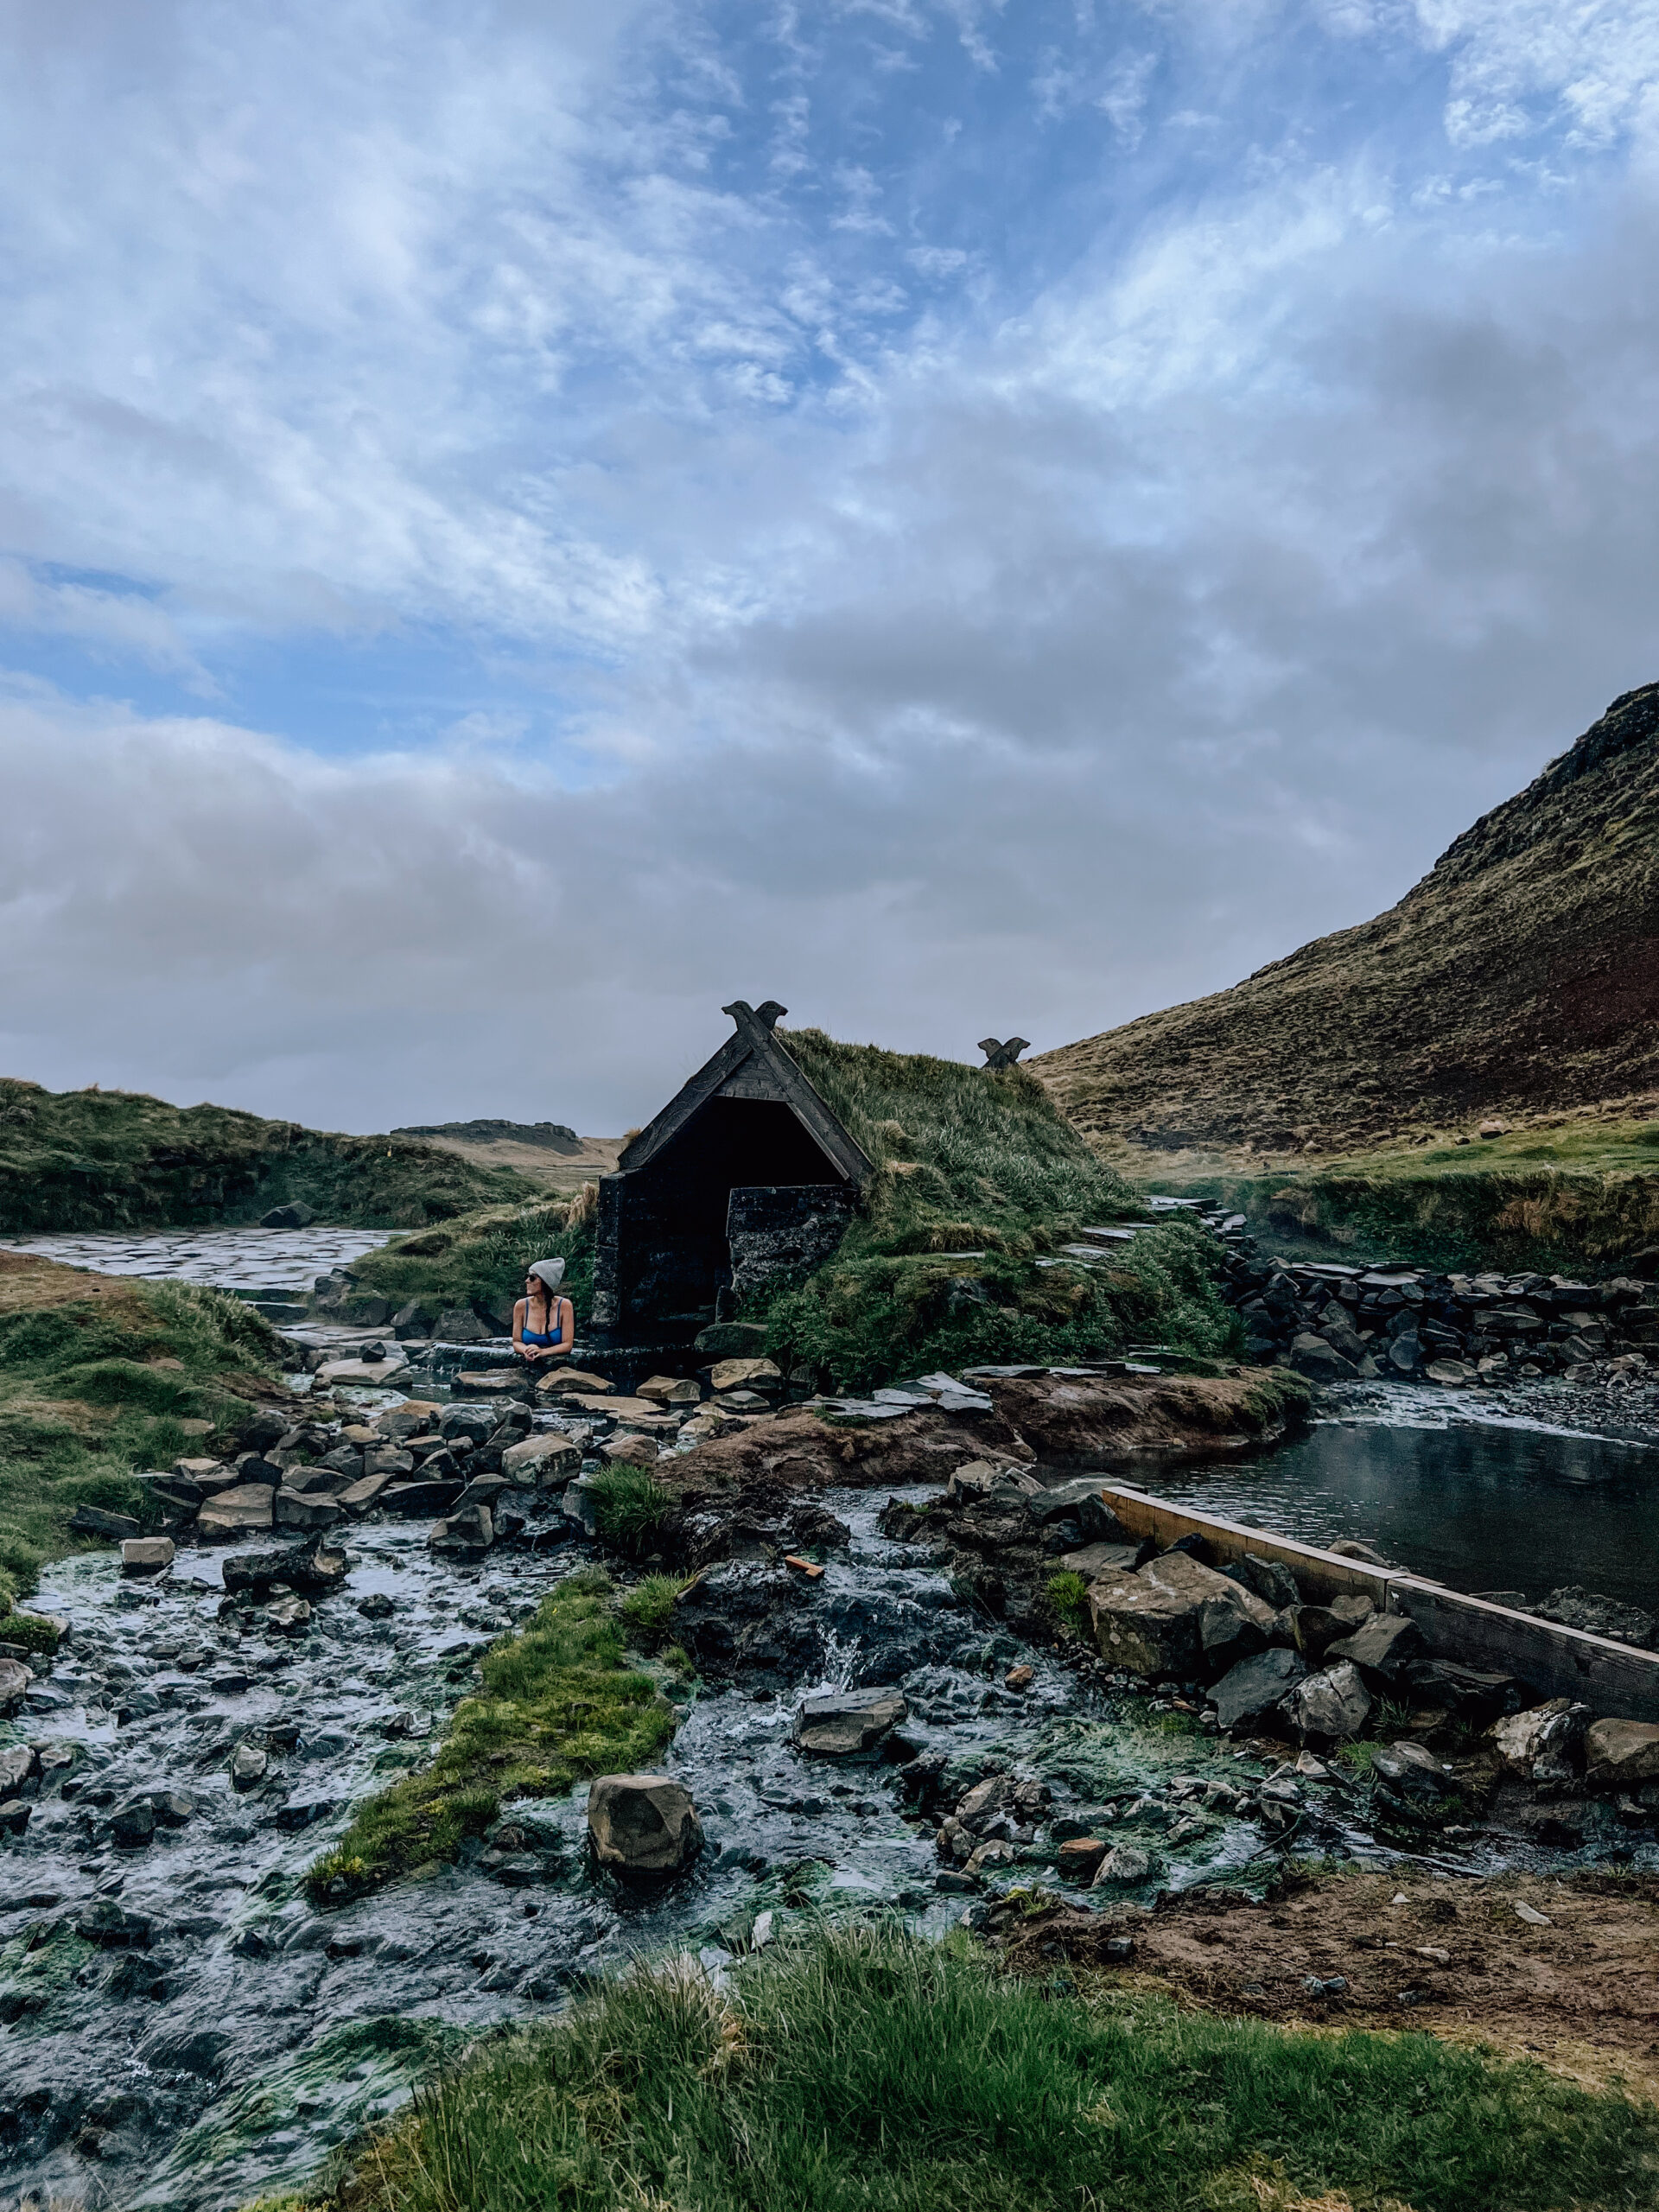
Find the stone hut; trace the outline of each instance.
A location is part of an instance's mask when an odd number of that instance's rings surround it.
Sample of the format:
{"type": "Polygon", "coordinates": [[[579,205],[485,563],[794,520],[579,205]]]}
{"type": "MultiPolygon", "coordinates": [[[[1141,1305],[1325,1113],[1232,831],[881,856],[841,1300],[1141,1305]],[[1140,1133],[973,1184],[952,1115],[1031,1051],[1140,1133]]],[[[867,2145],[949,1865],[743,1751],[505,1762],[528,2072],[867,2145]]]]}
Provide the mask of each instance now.
{"type": "Polygon", "coordinates": [[[786,1009],[771,1000],[756,1008],[740,1000],[722,1009],[735,1023],[734,1033],[620,1154],[616,1171],[599,1181],[592,1334],[601,1344],[684,1345],[702,1327],[729,1316],[768,1279],[821,1263],[841,1241],[874,1166],[772,1033],[786,1009]]]}

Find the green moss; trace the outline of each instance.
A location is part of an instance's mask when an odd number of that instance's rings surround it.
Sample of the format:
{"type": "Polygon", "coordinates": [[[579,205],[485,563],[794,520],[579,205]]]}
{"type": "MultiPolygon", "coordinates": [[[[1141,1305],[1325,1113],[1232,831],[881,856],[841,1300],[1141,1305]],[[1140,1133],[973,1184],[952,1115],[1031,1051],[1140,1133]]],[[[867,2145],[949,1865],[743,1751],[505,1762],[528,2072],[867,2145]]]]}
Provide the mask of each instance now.
{"type": "Polygon", "coordinates": [[[638,1969],[545,2026],[486,2044],[382,2133],[353,2149],[349,2212],[529,2212],[529,2208],[699,2207],[705,2212],[1068,2212],[1095,2205],[1122,2212],[1279,2212],[1340,2190],[1358,2207],[1401,2199],[1419,2212],[1541,2212],[1560,2206],[1633,2207],[1653,2203],[1659,2121],[1652,2108],[1415,2034],[1307,2034],[1194,2014],[1152,1996],[1078,1995],[1004,1979],[960,1943],[935,1948],[887,1930],[841,1928],[759,1955],[722,1997],[701,1977],[638,1969]]]}
{"type": "Polygon", "coordinates": [[[131,1478],[133,1469],[162,1467],[202,1440],[202,1420],[231,1426],[246,1415],[250,1390],[275,1389],[286,1355],[270,1327],[241,1300],[190,1286],[127,1281],[79,1294],[87,1278],[36,1262],[19,1294],[41,1300],[0,1316],[0,1600],[32,1590],[47,1560],[100,1541],[73,1538],[68,1522],[81,1504],[125,1514],[147,1526],[156,1517],[149,1493],[131,1478]]]}
{"type": "Polygon", "coordinates": [[[607,1578],[592,1572],[571,1577],[547,1596],[526,1630],[494,1646],[482,1660],[482,1688],[457,1706],[442,1747],[429,1766],[400,1780],[360,1805],[341,1841],[315,1861],[305,1877],[308,1892],[319,1903],[360,1893],[424,1863],[455,1859],[467,1840],[492,1826],[505,1800],[559,1796],[584,1777],[645,1766],[672,1734],[676,1717],[652,1675],[630,1664],[607,1578]]]}
{"type": "Polygon", "coordinates": [[[251,1222],[273,1206],[299,1199],[327,1221],[375,1226],[411,1226],[530,1194],[537,1186],[508,1169],[483,1169],[442,1148],[403,1138],[328,1134],[207,1104],[183,1109],[145,1095],[94,1090],[54,1094],[32,1083],[0,1080],[0,1224],[8,1232],[251,1222]]]}

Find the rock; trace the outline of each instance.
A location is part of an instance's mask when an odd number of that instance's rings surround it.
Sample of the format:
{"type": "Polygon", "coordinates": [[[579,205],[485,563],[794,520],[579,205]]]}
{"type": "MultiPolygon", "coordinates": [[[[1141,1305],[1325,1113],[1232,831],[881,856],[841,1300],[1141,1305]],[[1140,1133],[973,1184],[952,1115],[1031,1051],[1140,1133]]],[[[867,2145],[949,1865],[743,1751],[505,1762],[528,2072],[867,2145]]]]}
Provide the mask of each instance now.
{"type": "Polygon", "coordinates": [[[727,1322],[711,1325],[698,1334],[694,1341],[694,1349],[709,1361],[737,1360],[764,1357],[766,1330],[764,1324],[727,1322]]]}
{"type": "Polygon", "coordinates": [[[482,1505],[495,1512],[504,1492],[512,1486],[505,1476],[493,1474],[479,1474],[468,1481],[456,1504],[455,1512],[460,1515],[473,1507],[482,1505]]]}
{"type": "Polygon", "coordinates": [[[1264,1651],[1236,1665],[1216,1686],[1213,1694],[1220,1726],[1224,1731],[1259,1723],[1282,1704],[1289,1694],[1307,1675],[1307,1666],[1298,1652],[1281,1648],[1264,1651]]]}
{"type": "Polygon", "coordinates": [[[603,1397],[614,1392],[615,1385],[605,1377],[571,1367],[563,1367],[541,1376],[536,1383],[536,1396],[545,1399],[570,1395],[603,1397]]]}
{"type": "Polygon", "coordinates": [[[394,1478],[389,1473],[365,1476],[337,1494],[334,1501],[347,1517],[358,1518],[375,1503],[394,1478]]]}
{"type": "Polygon", "coordinates": [[[1493,1119],[1483,1122],[1478,1127],[1478,1138],[1488,1141],[1498,1138],[1508,1133],[1509,1124],[1502,1119],[1493,1119]]]}
{"type": "Polygon", "coordinates": [[[1070,1839],[1061,1844],[1056,1855],[1057,1870],[1061,1878],[1076,1882],[1086,1882],[1091,1878],[1109,1847],[1103,1840],[1092,1837],[1070,1839]]]}
{"type": "Polygon", "coordinates": [[[95,1535],[111,1541],[123,1541],[139,1536],[139,1522],[132,1516],[108,1511],[84,1503],[78,1506],[68,1525],[72,1533],[95,1535]]]}
{"type": "Polygon", "coordinates": [[[1589,1708],[1563,1697],[1496,1721],[1488,1732],[1506,1768],[1529,1782],[1558,1783],[1569,1783],[1583,1770],[1586,1730],[1592,1718],[1589,1708]]]}
{"type": "Polygon", "coordinates": [[[110,1839],[121,1849],[139,1849],[147,1847],[153,1838],[156,1825],[155,1808],[147,1799],[140,1798],[118,1809],[111,1817],[109,1827],[110,1839]]]}
{"type": "Polygon", "coordinates": [[[298,1230],[309,1226],[317,1217],[314,1210],[303,1202],[296,1200],[276,1206],[261,1217],[257,1224],[260,1228],[279,1230],[298,1230]]]}
{"type": "Polygon", "coordinates": [[[317,1537],[303,1544],[229,1556],[223,1563],[223,1584],[228,1592],[265,1592],[275,1583],[317,1595],[342,1586],[350,1565],[344,1551],[327,1546],[317,1537]]]}
{"type": "Polygon", "coordinates": [[[1317,1382],[1332,1382],[1357,1378],[1357,1364],[1345,1357],[1323,1338],[1308,1331],[1296,1336],[1290,1349],[1289,1363],[1294,1371],[1317,1382]]]}
{"type": "Polygon", "coordinates": [[[508,1368],[458,1372],[452,1379],[452,1388],[463,1392],[470,1399],[495,1402],[528,1401],[533,1394],[534,1386],[531,1376],[521,1363],[508,1368]]]}
{"type": "Polygon", "coordinates": [[[1243,1583],[1276,1613],[1294,1606],[1300,1602],[1300,1593],[1291,1570],[1282,1563],[1248,1553],[1223,1571],[1227,1579],[1243,1583]]]}
{"type": "Polygon", "coordinates": [[[237,1537],[251,1531],[270,1529],[273,1524],[273,1488],[260,1484],[223,1491],[205,1503],[195,1524],[198,1541],[207,1541],[237,1537]]]}
{"type": "Polygon", "coordinates": [[[1131,1541],[1102,1493],[1099,1479],[1085,1478],[1045,1488],[1038,1488],[1027,1497],[1026,1512],[1039,1526],[1046,1526],[1059,1519],[1074,1519],[1085,1540],[1121,1545],[1131,1541]]]}
{"type": "Polygon", "coordinates": [[[0,1835],[21,1836],[27,1829],[34,1808],[27,1800],[8,1797],[0,1802],[0,1835]]]}
{"type": "Polygon", "coordinates": [[[1451,1357],[1438,1357],[1428,1362],[1423,1371],[1427,1378],[1444,1386],[1459,1386],[1474,1379],[1477,1370],[1468,1363],[1451,1357]]]}
{"type": "Polygon", "coordinates": [[[280,1459],[257,1452],[249,1452],[239,1455],[233,1465],[238,1486],[263,1485],[274,1489],[282,1484],[287,1468],[280,1459]]]}
{"type": "Polygon", "coordinates": [[[588,1827],[594,1854],[601,1866],[618,1873],[664,1875],[677,1872],[697,1855],[702,1846],[702,1833],[692,1797],[680,1783],[661,1775],[628,1774],[598,1777],[590,1786],[588,1806],[588,1827]]]}
{"type": "Polygon", "coordinates": [[[436,1424],[437,1433],[446,1443],[463,1440],[475,1446],[485,1444],[493,1432],[500,1418],[499,1404],[454,1403],[443,1408],[436,1424]]]}
{"type": "Polygon", "coordinates": [[[1339,1539],[1323,1548],[1332,1554],[1385,1569],[1389,1564],[1376,1549],[1358,1540],[1339,1539]]]}
{"type": "Polygon", "coordinates": [[[1376,1751],[1372,1764],[1373,1774],[1398,1796],[1421,1801],[1438,1799],[1456,1794],[1458,1784],[1451,1771],[1426,1748],[1410,1740],[1404,1740],[1376,1751]]]}
{"type": "MultiPolygon", "coordinates": [[[[228,2031],[214,2029],[199,2029],[194,2031],[173,2031],[156,2036],[142,2045],[137,2055],[143,2065],[152,2070],[213,2077],[219,2072],[234,2038],[228,2031]]],[[[271,1222],[269,1216],[261,1226],[288,1225],[271,1222]]]]}
{"type": "MultiPolygon", "coordinates": [[[[377,1437],[395,1446],[408,1438],[430,1431],[442,1415],[444,1408],[435,1402],[410,1400],[378,1416],[372,1426],[377,1437]]],[[[458,1383],[467,1379],[457,1376],[458,1383]]]]}
{"type": "Polygon", "coordinates": [[[1401,1374],[1414,1374],[1423,1364],[1423,1347],[1414,1332],[1406,1331],[1394,1338],[1389,1344],[1386,1357],[1388,1365],[1401,1374]]]}
{"type": "Polygon", "coordinates": [[[1086,1546],[1079,1550],[1061,1554],[1057,1564],[1061,1571],[1076,1573],[1090,1583],[1112,1573],[1131,1574],[1140,1564],[1141,1547],[1136,1544],[1100,1542],[1086,1546]]]}
{"type": "Polygon", "coordinates": [[[435,1336],[442,1342],[464,1344],[487,1341],[493,1332],[468,1309],[457,1307],[440,1311],[435,1327],[435,1336]]]}
{"type": "Polygon", "coordinates": [[[1408,1615],[1374,1612],[1351,1634],[1332,1642],[1325,1647],[1325,1661],[1349,1661],[1389,1687],[1403,1681],[1410,1666],[1427,1655],[1421,1630],[1408,1615]]]}
{"type": "Polygon", "coordinates": [[[312,1620],[313,1609],[308,1600],[297,1596],[289,1596],[273,1599],[261,1609],[261,1618],[270,1629],[285,1635],[296,1636],[303,1633],[312,1620]]]}
{"type": "Polygon", "coordinates": [[[274,1493],[272,1510],[273,1527],[306,1530],[322,1529],[336,1525],[346,1517],[345,1509],[334,1498],[298,1492],[285,1487],[274,1493]]]}
{"type": "Polygon", "coordinates": [[[0,1658],[0,1712],[4,1712],[22,1702],[35,1680],[34,1674],[26,1663],[9,1658],[0,1658]]]}
{"type": "Polygon", "coordinates": [[[1659,1726],[1627,1719],[1608,1719],[1596,1721],[1587,1729],[1585,1739],[1586,1780],[1592,1788],[1626,1789],[1659,1780],[1659,1726]]]}
{"type": "Polygon", "coordinates": [[[1655,1618],[1649,1611],[1573,1586],[1554,1590],[1535,1610],[1540,1618],[1593,1635],[1649,1648],[1655,1642],[1655,1618]]]}
{"type": "Polygon", "coordinates": [[[298,1832],[330,1816],[334,1810],[336,1801],[314,1791],[297,1792],[276,1809],[274,1824],[280,1831],[298,1832]]]}
{"type": "Polygon", "coordinates": [[[660,1455],[658,1444],[652,1437],[637,1433],[629,1433],[607,1439],[599,1447],[600,1455],[609,1462],[643,1466],[655,1465],[660,1455]]]}
{"type": "Polygon", "coordinates": [[[122,1548],[124,1573],[152,1575],[170,1566],[175,1559],[175,1546],[171,1539],[165,1537],[132,1537],[123,1540],[122,1548]]]}
{"type": "Polygon", "coordinates": [[[16,1796],[35,1774],[39,1756],[29,1745],[16,1745],[0,1749],[0,1798],[10,1800],[16,1796]]]}
{"type": "Polygon", "coordinates": [[[654,1376],[638,1386],[635,1395],[662,1406],[697,1405],[702,1400],[702,1390],[695,1379],[654,1376]]]}
{"type": "Polygon", "coordinates": [[[1309,1675],[1294,1687],[1285,1707],[1292,1722],[1303,1737],[1330,1740],[1349,1738],[1358,1733],[1370,1711],[1372,1700],[1355,1665],[1344,1661],[1323,1672],[1309,1675]]]}
{"type": "Polygon", "coordinates": [[[241,1792],[253,1789],[265,1777],[270,1764],[268,1753],[264,1749],[245,1742],[236,1746],[229,1764],[229,1773],[233,1789],[241,1792]]]}
{"type": "Polygon", "coordinates": [[[892,1690],[862,1690],[809,1697],[801,1707],[795,1723],[794,1741],[802,1751],[828,1756],[848,1756],[868,1751],[908,1715],[908,1705],[902,1694],[892,1690]]]}
{"type": "Polygon", "coordinates": [[[413,1452],[395,1443],[389,1442],[378,1445],[368,1449],[364,1455],[362,1471],[364,1477],[408,1478],[415,1473],[416,1461],[413,1452]]]}
{"type": "Polygon", "coordinates": [[[772,1360],[764,1357],[735,1357],[715,1363],[710,1373],[710,1386],[715,1393],[747,1389],[770,1394],[782,1388],[784,1378],[781,1371],[772,1360]]]}
{"type": "Polygon", "coordinates": [[[1228,1595],[1205,1598],[1200,1611],[1199,1628],[1206,1675],[1215,1676],[1282,1638],[1278,1615],[1250,1590],[1230,1581],[1228,1595]]]}
{"type": "Polygon", "coordinates": [[[428,1538],[429,1548],[445,1555],[469,1555],[486,1551],[495,1541],[494,1522],[489,1506],[480,1503],[463,1508],[450,1517],[435,1522],[428,1538]]]}
{"type": "Polygon", "coordinates": [[[401,1341],[424,1340],[432,1335],[435,1323],[435,1313],[416,1300],[412,1300],[391,1315],[391,1324],[395,1338],[401,1341]]]}
{"type": "Polygon", "coordinates": [[[1247,1591],[1183,1552],[1172,1550],[1133,1573],[1108,1575],[1090,1586],[1088,1597],[1097,1649],[1109,1663],[1148,1678],[1188,1680],[1208,1673],[1201,1634],[1205,1602],[1214,1599],[1228,1605],[1261,1604],[1247,1591]]]}
{"type": "Polygon", "coordinates": [[[1145,1850],[1132,1845],[1119,1844],[1104,1853],[1093,1877],[1092,1887],[1135,1886],[1145,1882],[1151,1876],[1154,1863],[1151,1855],[1145,1850]]]}
{"type": "Polygon", "coordinates": [[[378,1503],[389,1512],[410,1517],[441,1514],[457,1502],[464,1487],[458,1480],[434,1481],[391,1482],[381,1493],[378,1503]]]}
{"type": "Polygon", "coordinates": [[[501,1454],[501,1472],[513,1486],[526,1489],[550,1488],[573,1478],[580,1471],[582,1457],[582,1447],[568,1436],[553,1430],[535,1433],[507,1447],[501,1454]]]}
{"type": "Polygon", "coordinates": [[[74,1932],[81,1938],[103,1948],[148,1948],[153,1938],[153,1923],[144,1915],[124,1910],[113,1898],[99,1899],[83,1908],[74,1923],[74,1932]]]}

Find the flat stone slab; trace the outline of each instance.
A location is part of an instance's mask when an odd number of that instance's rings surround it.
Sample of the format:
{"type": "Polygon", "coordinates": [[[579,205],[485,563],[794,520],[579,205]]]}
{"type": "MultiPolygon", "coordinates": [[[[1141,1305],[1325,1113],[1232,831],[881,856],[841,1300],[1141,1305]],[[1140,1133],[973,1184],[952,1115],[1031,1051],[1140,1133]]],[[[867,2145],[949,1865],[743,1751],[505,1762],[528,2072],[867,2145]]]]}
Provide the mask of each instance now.
{"type": "Polygon", "coordinates": [[[849,1756],[872,1749],[909,1713],[907,1701],[899,1692],[889,1690],[869,1690],[824,1694],[805,1700],[797,1717],[793,1738],[801,1750],[826,1756],[849,1756]]]}

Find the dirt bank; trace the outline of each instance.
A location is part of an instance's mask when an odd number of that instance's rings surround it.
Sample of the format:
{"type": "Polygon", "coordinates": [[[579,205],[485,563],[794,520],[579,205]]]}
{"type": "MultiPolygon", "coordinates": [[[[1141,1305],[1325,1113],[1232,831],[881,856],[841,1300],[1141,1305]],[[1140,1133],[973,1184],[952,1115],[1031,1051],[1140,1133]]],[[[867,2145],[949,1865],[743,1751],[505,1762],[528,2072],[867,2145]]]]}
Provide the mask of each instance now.
{"type": "Polygon", "coordinates": [[[1134,1956],[1118,1973],[1164,1985],[1196,2008],[1297,2024],[1419,2029],[1535,2058],[1574,2078],[1604,2083],[1621,2075],[1634,2091],[1659,2096],[1659,1881],[1645,1877],[1504,1878],[1484,1883],[1407,1872],[1338,1874],[1295,1881],[1278,1900],[1259,1903],[1205,1889],[1164,1901],[1155,1912],[1091,1913],[1065,1904],[1029,1917],[1005,1911],[1007,1925],[993,1935],[1014,1972],[1047,1978],[1059,1967],[1107,1967],[1112,1939],[1131,1935],[1134,1956]],[[1346,1987],[1323,1994],[1307,1986],[1340,1978],[1346,1987]]]}
{"type": "Polygon", "coordinates": [[[976,1414],[920,1408],[878,1421],[802,1406],[716,1439],[659,1466],[658,1479],[687,1500],[760,1484],[794,1491],[828,1485],[890,1486],[944,1482],[961,1465],[986,1458],[1004,1465],[1039,1462],[1060,1468],[1128,1470],[1140,1464],[1168,1465],[1236,1452],[1276,1439],[1306,1407],[1306,1394],[1294,1378],[1242,1368],[1217,1378],[1107,1377],[1054,1374],[986,1379],[979,1386],[992,1401],[993,1411],[976,1414]]]}

